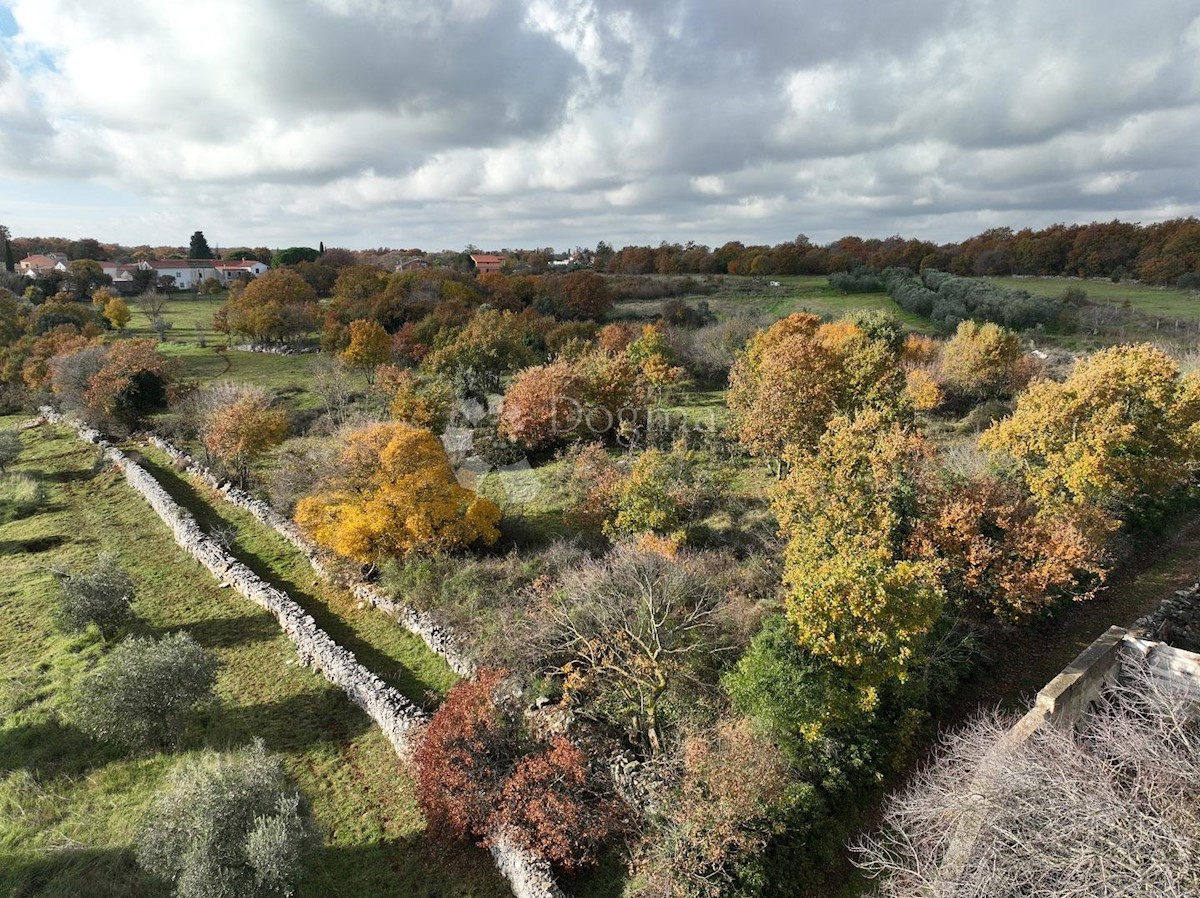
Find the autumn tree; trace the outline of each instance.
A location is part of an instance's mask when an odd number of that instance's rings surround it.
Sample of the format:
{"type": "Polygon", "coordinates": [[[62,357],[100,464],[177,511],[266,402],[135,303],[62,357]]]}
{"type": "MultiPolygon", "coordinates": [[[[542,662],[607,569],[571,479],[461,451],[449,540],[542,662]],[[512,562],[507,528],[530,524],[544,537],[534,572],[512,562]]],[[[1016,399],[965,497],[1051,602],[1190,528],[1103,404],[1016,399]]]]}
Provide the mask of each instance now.
{"type": "Polygon", "coordinates": [[[667,727],[719,647],[714,617],[719,596],[710,579],[685,557],[671,561],[659,555],[621,546],[604,559],[588,561],[566,573],[551,612],[557,641],[578,681],[573,688],[582,696],[593,693],[592,707],[626,726],[631,738],[652,753],[660,752],[667,727]]]}
{"type": "Polygon", "coordinates": [[[499,509],[494,503],[459,485],[440,441],[430,431],[399,422],[369,425],[348,434],[339,469],[316,492],[296,505],[296,522],[324,547],[369,564],[411,553],[461,548],[477,542],[490,546],[498,537],[499,509]]]}
{"type": "Polygon", "coordinates": [[[562,735],[553,736],[546,747],[520,758],[501,788],[494,826],[507,833],[520,845],[544,858],[564,873],[571,874],[597,865],[602,849],[620,827],[621,813],[619,805],[596,779],[581,748],[562,735]]]}
{"type": "Polygon", "coordinates": [[[1080,360],[1065,382],[1036,381],[1019,397],[1014,414],[990,427],[980,438],[981,446],[998,456],[1011,459],[1037,501],[1047,506],[1057,503],[1091,503],[1117,513],[1160,499],[1190,480],[1195,469],[1200,417],[1200,379],[1194,374],[1182,377],[1177,363],[1161,350],[1145,343],[1108,348],[1080,360]]]}
{"type": "Polygon", "coordinates": [[[1041,510],[1019,483],[987,475],[969,478],[949,476],[922,499],[923,511],[908,542],[910,554],[940,562],[942,581],[949,598],[965,612],[975,615],[994,615],[1012,622],[1021,622],[1066,595],[1087,599],[1104,579],[1107,559],[1106,540],[1112,526],[1106,518],[1083,507],[1052,507],[1041,510]]]}
{"type": "Polygon", "coordinates": [[[349,346],[338,356],[341,362],[351,368],[356,368],[362,372],[369,386],[374,382],[376,368],[385,363],[391,358],[392,345],[391,338],[379,323],[374,321],[364,320],[356,320],[349,324],[349,346]]]}
{"type": "Polygon", "coordinates": [[[501,835],[542,857],[564,872],[571,873],[596,864],[600,848],[617,831],[621,816],[609,790],[593,774],[581,749],[562,736],[553,737],[547,745],[525,750],[517,715],[497,697],[506,672],[485,668],[472,680],[456,684],[434,715],[414,755],[418,802],[430,823],[461,838],[475,838],[487,845],[501,835]]]}
{"type": "Polygon", "coordinates": [[[505,671],[484,669],[474,679],[461,682],[452,688],[432,719],[414,755],[417,785],[417,799],[427,819],[435,826],[443,828],[460,837],[484,838],[490,835],[493,816],[506,778],[512,770],[519,752],[516,742],[518,733],[514,719],[496,704],[494,695],[505,677],[505,671]]]}
{"type": "Polygon", "coordinates": [[[894,407],[904,388],[905,377],[898,365],[896,352],[885,341],[872,339],[857,326],[846,322],[822,325],[816,316],[798,313],[778,322],[752,339],[731,372],[728,403],[739,439],[751,452],[778,461],[791,446],[812,450],[834,414],[851,414],[859,407],[894,407]]]}
{"type": "Polygon", "coordinates": [[[387,365],[378,370],[377,389],[389,402],[389,412],[398,421],[439,433],[446,429],[454,399],[454,392],[446,381],[440,378],[423,378],[410,369],[387,365]]]}
{"type": "Polygon", "coordinates": [[[119,331],[123,331],[131,319],[131,312],[126,302],[119,297],[113,297],[106,302],[102,312],[104,318],[119,331]]]}
{"type": "Polygon", "coordinates": [[[130,428],[136,427],[146,415],[167,407],[168,387],[174,375],[174,367],[156,349],[151,340],[126,340],[113,343],[106,354],[103,364],[90,381],[82,400],[91,420],[130,428]]]}
{"type": "Polygon", "coordinates": [[[288,269],[278,269],[266,273],[247,284],[243,289],[232,291],[227,306],[226,321],[231,332],[241,334],[256,342],[286,342],[316,329],[318,308],[316,295],[312,287],[299,275],[288,269]]]}
{"type": "Polygon", "coordinates": [[[719,496],[718,473],[695,452],[676,446],[669,451],[649,449],[639,455],[617,493],[612,516],[604,525],[605,532],[614,537],[652,533],[670,538],[680,546],[688,540],[688,530],[700,522],[716,506],[719,496]]]}
{"type": "Polygon", "coordinates": [[[207,454],[223,463],[244,486],[249,480],[250,468],[263,454],[283,442],[288,433],[288,417],[286,411],[274,405],[272,396],[262,387],[242,385],[220,391],[220,402],[210,402],[200,423],[200,437],[207,454]]]}
{"type": "Polygon", "coordinates": [[[978,401],[1012,396],[1026,385],[1034,372],[1032,362],[1022,352],[1018,335],[995,324],[967,320],[959,324],[955,334],[943,347],[939,367],[941,379],[952,394],[965,400],[978,401]]]}
{"type": "Polygon", "coordinates": [[[874,705],[878,687],[890,679],[903,680],[920,653],[924,638],[941,612],[944,600],[936,562],[906,558],[903,543],[917,510],[914,501],[918,480],[930,451],[924,440],[874,411],[863,411],[853,419],[836,417],[812,454],[797,450],[790,456],[791,471],[776,491],[773,503],[786,544],[785,555],[786,608],[800,645],[814,656],[832,663],[859,687],[862,706],[874,705]]]}
{"type": "Polygon", "coordinates": [[[525,369],[515,376],[506,391],[498,425],[499,434],[532,450],[565,443],[577,437],[602,439],[637,426],[645,420],[651,394],[650,387],[640,367],[624,353],[612,355],[602,352],[591,352],[573,360],[560,358],[550,363],[525,369]]]}

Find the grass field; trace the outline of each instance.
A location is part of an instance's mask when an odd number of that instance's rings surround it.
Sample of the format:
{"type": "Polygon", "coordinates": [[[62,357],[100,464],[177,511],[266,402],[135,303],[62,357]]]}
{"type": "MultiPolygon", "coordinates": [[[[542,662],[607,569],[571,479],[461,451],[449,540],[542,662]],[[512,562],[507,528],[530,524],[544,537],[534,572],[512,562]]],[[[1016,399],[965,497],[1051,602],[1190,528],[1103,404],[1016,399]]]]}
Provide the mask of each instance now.
{"type": "MultiPolygon", "coordinates": [[[[711,310],[721,316],[742,313],[755,314],[771,321],[802,311],[835,318],[851,312],[882,310],[892,312],[912,330],[928,330],[929,324],[927,320],[903,311],[885,294],[844,295],[830,287],[825,276],[800,276],[768,278],[725,276],[720,279],[717,291],[712,294],[681,297],[691,304],[706,300],[711,310]],[[772,282],[779,283],[778,287],[771,286],[772,282]]],[[[622,301],[616,304],[613,315],[622,318],[648,318],[661,314],[666,299],[622,301]]]]}
{"type": "MultiPolygon", "coordinates": [[[[227,348],[226,337],[212,330],[212,314],[226,301],[227,293],[201,297],[188,292],[167,296],[163,317],[174,325],[158,348],[163,354],[178,360],[182,366],[184,378],[204,382],[220,380],[254,383],[274,390],[299,411],[314,408],[319,400],[307,389],[311,381],[310,370],[313,359],[311,354],[284,355],[269,353],[244,352],[227,348]]],[[[126,333],[139,338],[157,338],[146,313],[134,302],[130,302],[132,317],[126,333]]]]}
{"type": "MultiPolygon", "coordinates": [[[[140,873],[129,850],[141,811],[166,773],[191,750],[239,746],[260,735],[312,800],[325,839],[300,896],[497,896],[509,894],[484,852],[459,845],[445,846],[427,836],[411,785],[388,742],[338,690],[297,663],[294,650],[271,616],[220,586],[175,546],[166,528],[115,471],[93,472],[96,453],[65,432],[43,428],[23,434],[27,449],[15,469],[40,476],[48,488],[48,505],[29,516],[0,525],[0,779],[0,896],[157,896],[164,891],[140,873]],[[220,659],[219,707],[198,717],[178,753],[127,757],[78,733],[59,718],[73,680],[107,650],[96,633],[65,637],[53,627],[53,565],[85,565],[101,550],[118,553],[138,587],[136,632],[156,635],[183,629],[220,659]]],[[[397,661],[389,678],[410,694],[445,688],[450,678],[437,664],[416,664],[403,639],[376,627],[377,611],[360,619],[327,598],[326,625],[343,613],[349,620],[341,634],[397,661]]],[[[312,579],[244,521],[242,544],[275,578],[306,584],[312,579]]],[[[314,587],[308,598],[324,596],[314,587]]]]}

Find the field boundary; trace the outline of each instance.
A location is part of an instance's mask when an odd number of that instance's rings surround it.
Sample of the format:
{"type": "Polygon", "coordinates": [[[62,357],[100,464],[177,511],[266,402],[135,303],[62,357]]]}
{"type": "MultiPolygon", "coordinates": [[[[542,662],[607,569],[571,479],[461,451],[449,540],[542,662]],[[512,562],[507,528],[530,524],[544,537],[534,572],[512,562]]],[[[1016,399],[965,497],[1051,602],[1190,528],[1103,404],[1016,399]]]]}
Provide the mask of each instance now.
{"type": "Polygon", "coordinates": [[[391,616],[424,642],[436,654],[443,658],[454,672],[462,677],[469,678],[475,676],[476,666],[456,634],[438,623],[428,614],[395,602],[373,585],[361,579],[342,575],[335,571],[326,563],[327,553],[307,538],[293,522],[276,512],[268,503],[256,498],[213,472],[189,454],[157,434],[147,434],[143,440],[168,455],[176,465],[183,467],[187,473],[211,489],[219,498],[248,513],[274,531],[304,555],[315,572],[329,582],[347,589],[361,600],[391,616]]]}
{"type": "MultiPolygon", "coordinates": [[[[410,755],[414,736],[428,717],[425,712],[358,662],[353,653],[337,644],[288,594],[268,584],[204,533],[193,515],[176,503],[153,476],[96,430],[64,416],[49,407],[41,407],[38,422],[72,427],[79,439],[101,449],[105,459],[120,471],[129,485],[149,504],[171,531],[177,544],[221,582],[273,615],[296,648],[301,663],[319,672],[340,689],[379,727],[402,759],[410,755]]],[[[488,847],[496,868],[509,883],[516,898],[564,898],[547,861],[522,849],[505,832],[492,833],[488,847]]]]}

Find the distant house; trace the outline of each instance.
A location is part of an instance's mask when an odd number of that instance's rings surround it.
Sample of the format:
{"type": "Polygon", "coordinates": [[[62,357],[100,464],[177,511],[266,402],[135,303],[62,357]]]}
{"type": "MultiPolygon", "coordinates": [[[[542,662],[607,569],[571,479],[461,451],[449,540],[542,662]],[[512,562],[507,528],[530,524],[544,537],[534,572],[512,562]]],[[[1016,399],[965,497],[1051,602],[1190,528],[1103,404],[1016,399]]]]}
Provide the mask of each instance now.
{"type": "Polygon", "coordinates": [[[227,287],[240,277],[245,276],[256,278],[269,271],[269,266],[257,260],[237,260],[233,261],[217,261],[213,263],[218,278],[227,287]]]}
{"type": "Polygon", "coordinates": [[[227,287],[242,274],[257,277],[269,270],[269,266],[255,260],[239,261],[168,259],[124,264],[108,262],[101,263],[103,272],[112,277],[115,285],[132,282],[134,272],[140,270],[154,271],[156,277],[171,276],[175,286],[180,289],[197,289],[205,279],[214,278],[227,287]]]}
{"type": "Polygon", "coordinates": [[[68,260],[65,255],[57,253],[49,253],[47,254],[36,254],[28,256],[18,262],[18,269],[21,274],[31,278],[46,274],[53,270],[68,271],[68,260]]]}
{"type": "Polygon", "coordinates": [[[500,273],[504,260],[502,257],[491,254],[472,254],[470,257],[476,269],[476,274],[500,273]]]}
{"type": "Polygon", "coordinates": [[[420,269],[427,269],[432,266],[428,259],[421,257],[407,257],[398,261],[393,270],[397,272],[420,269]]]}

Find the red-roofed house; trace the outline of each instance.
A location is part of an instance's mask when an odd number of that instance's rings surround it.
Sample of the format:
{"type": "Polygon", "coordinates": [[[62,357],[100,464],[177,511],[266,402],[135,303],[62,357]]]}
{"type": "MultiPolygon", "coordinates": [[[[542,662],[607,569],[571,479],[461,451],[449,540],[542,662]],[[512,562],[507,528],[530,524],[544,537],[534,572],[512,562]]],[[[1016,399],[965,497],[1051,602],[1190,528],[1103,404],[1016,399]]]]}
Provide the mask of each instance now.
{"type": "Polygon", "coordinates": [[[62,271],[68,270],[68,261],[66,256],[56,253],[29,255],[18,263],[20,273],[32,278],[49,272],[56,269],[62,271]]]}
{"type": "Polygon", "coordinates": [[[260,276],[269,270],[269,266],[257,260],[237,260],[233,261],[218,261],[213,263],[214,267],[221,282],[227,286],[243,275],[255,278],[260,276]]]}
{"type": "Polygon", "coordinates": [[[477,274],[500,273],[504,261],[502,257],[491,254],[472,254],[470,257],[475,266],[477,274]]]}

